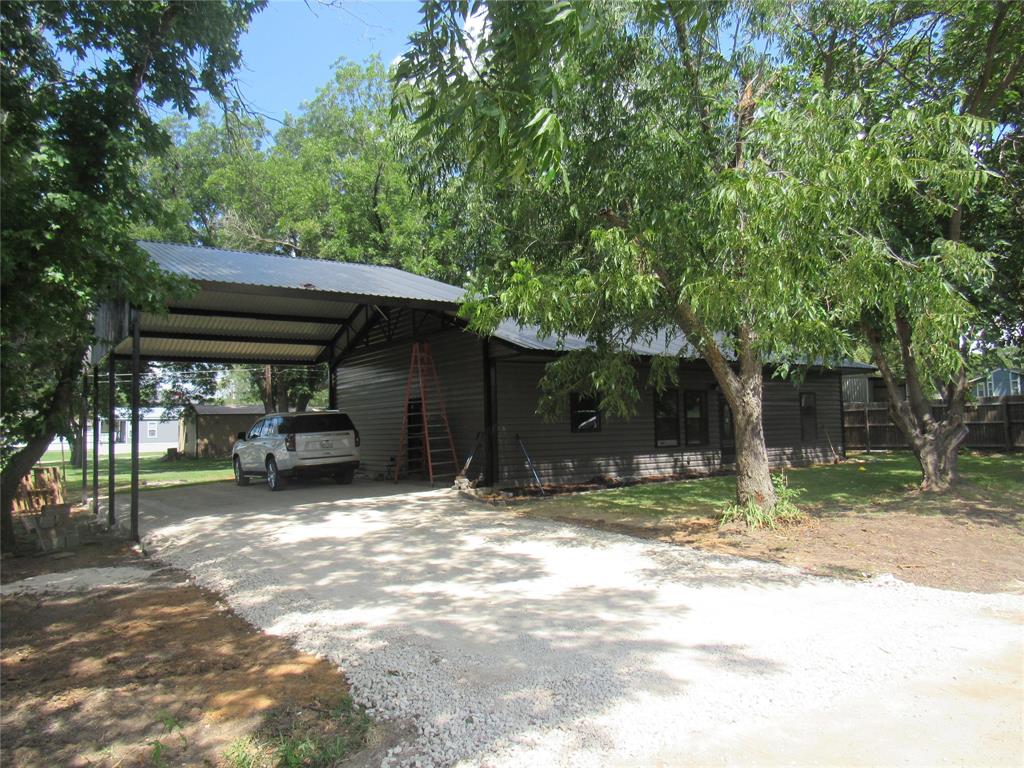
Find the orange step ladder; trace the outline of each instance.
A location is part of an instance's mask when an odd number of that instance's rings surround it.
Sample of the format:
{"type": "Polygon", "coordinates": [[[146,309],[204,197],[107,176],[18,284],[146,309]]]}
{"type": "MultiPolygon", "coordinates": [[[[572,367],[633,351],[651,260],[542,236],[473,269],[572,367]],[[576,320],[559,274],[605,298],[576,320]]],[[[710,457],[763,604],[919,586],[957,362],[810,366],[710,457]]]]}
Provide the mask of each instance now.
{"type": "Polygon", "coordinates": [[[404,401],[403,420],[395,466],[395,482],[399,480],[404,470],[406,474],[425,469],[425,474],[433,485],[438,478],[455,478],[458,469],[457,456],[438,375],[431,354],[429,341],[413,343],[404,401]]]}

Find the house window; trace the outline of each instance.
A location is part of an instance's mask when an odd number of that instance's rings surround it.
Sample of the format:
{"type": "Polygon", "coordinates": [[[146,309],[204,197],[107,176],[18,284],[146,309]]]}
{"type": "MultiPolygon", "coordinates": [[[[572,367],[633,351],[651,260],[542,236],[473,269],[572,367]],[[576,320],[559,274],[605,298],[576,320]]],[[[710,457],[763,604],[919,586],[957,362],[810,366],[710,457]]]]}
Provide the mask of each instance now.
{"type": "Polygon", "coordinates": [[[1024,376],[1020,373],[1011,371],[1009,374],[1009,394],[1014,395],[1020,395],[1024,389],[1024,376]]]}
{"type": "Polygon", "coordinates": [[[655,392],[654,405],[654,416],[655,442],[657,447],[675,447],[680,445],[679,407],[678,390],[670,389],[662,393],[655,392]]]}
{"type": "Polygon", "coordinates": [[[801,440],[806,443],[814,443],[817,439],[817,419],[816,394],[808,392],[801,392],[799,396],[800,400],[801,440]]]}
{"type": "Polygon", "coordinates": [[[572,433],[601,432],[601,416],[597,399],[591,396],[573,393],[570,398],[570,407],[571,429],[572,433]]]}
{"type": "Polygon", "coordinates": [[[707,445],[709,441],[708,434],[708,397],[706,391],[686,390],[684,396],[685,440],[687,446],[696,446],[707,445]]]}
{"type": "Polygon", "coordinates": [[[146,424],[147,432],[147,438],[152,439],[158,437],[158,426],[157,422],[148,421],[146,424]]]}

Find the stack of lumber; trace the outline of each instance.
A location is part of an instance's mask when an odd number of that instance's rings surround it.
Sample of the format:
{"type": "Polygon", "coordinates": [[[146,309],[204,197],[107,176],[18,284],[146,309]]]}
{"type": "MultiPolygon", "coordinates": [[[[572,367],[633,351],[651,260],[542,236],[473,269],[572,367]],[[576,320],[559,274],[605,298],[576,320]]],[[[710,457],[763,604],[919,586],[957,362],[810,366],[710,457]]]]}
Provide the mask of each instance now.
{"type": "Polygon", "coordinates": [[[36,467],[21,480],[14,501],[14,514],[36,514],[42,511],[45,506],[66,503],[66,485],[58,467],[36,467]]]}

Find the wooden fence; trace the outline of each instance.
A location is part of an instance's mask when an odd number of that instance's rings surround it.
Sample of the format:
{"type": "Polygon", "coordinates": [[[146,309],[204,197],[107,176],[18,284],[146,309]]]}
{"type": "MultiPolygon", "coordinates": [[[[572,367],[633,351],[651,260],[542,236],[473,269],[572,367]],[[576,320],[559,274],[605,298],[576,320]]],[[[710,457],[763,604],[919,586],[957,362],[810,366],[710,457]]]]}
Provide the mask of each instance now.
{"type": "MultiPolygon", "coordinates": [[[[986,398],[966,408],[966,423],[970,432],[964,447],[987,450],[1007,450],[1024,449],[1024,395],[1016,395],[1000,398],[986,398]]],[[[899,430],[890,419],[887,402],[844,403],[843,421],[845,448],[854,450],[891,449],[906,448],[907,444],[899,430]]],[[[942,417],[945,407],[942,403],[933,401],[930,406],[937,419],[942,417]]]]}

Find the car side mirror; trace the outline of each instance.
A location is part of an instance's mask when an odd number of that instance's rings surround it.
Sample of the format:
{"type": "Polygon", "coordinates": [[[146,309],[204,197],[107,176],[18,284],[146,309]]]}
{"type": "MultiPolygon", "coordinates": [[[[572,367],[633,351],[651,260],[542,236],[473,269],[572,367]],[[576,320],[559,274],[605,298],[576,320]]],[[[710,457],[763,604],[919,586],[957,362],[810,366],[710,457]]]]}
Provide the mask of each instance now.
{"type": "Polygon", "coordinates": [[[236,440],[241,441],[247,440],[246,439],[246,433],[244,432],[238,432],[236,436],[236,440]]]}

